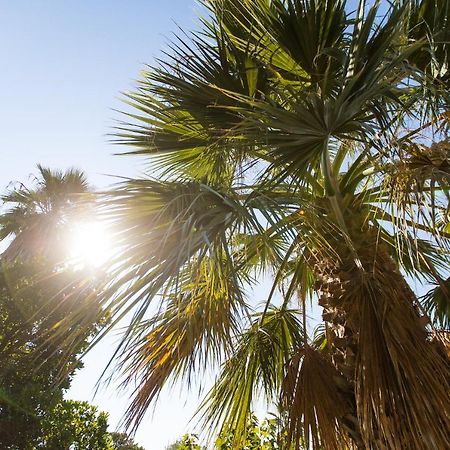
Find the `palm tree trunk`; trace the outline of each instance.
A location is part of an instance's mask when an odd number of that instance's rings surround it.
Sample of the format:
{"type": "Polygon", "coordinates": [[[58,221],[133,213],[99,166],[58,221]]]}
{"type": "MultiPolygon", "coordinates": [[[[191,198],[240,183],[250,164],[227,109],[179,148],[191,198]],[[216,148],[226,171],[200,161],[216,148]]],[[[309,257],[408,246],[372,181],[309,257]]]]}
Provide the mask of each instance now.
{"type": "Polygon", "coordinates": [[[341,418],[341,423],[350,437],[355,442],[357,449],[365,449],[364,442],[358,418],[354,384],[355,362],[355,355],[357,351],[357,340],[355,335],[350,328],[346,327],[346,317],[345,313],[340,306],[340,302],[335,302],[343,294],[342,285],[342,281],[335,273],[339,273],[335,264],[326,259],[321,260],[314,265],[318,286],[321,293],[319,300],[319,304],[323,309],[322,317],[326,324],[326,335],[327,341],[332,349],[332,361],[342,375],[337,384],[341,392],[345,397],[350,406],[346,415],[341,418]]]}
{"type": "Polygon", "coordinates": [[[334,364],[346,380],[354,408],[343,421],[358,448],[395,449],[433,449],[450,448],[450,403],[448,394],[450,387],[450,369],[449,360],[439,342],[432,340],[417,306],[417,299],[391,258],[386,247],[369,228],[352,235],[352,241],[358,243],[356,250],[363,269],[358,268],[353,255],[342,242],[336,241],[334,247],[340,258],[336,261],[326,257],[317,258],[314,268],[320,292],[320,304],[323,308],[323,319],[327,323],[328,339],[334,364]]]}

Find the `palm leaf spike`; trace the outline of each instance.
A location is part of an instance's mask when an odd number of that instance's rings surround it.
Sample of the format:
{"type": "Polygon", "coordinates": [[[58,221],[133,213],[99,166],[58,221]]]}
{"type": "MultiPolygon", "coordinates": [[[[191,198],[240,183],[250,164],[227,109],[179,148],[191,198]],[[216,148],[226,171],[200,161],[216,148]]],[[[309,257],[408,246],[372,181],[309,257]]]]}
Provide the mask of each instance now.
{"type": "Polygon", "coordinates": [[[353,255],[356,266],[363,271],[363,267],[349,235],[342,211],[342,202],[338,201],[341,196],[336,178],[333,170],[331,164],[328,146],[328,138],[325,142],[322,158],[322,172],[324,180],[325,190],[336,218],[338,224],[342,231],[342,233],[353,255]]]}
{"type": "MultiPolygon", "coordinates": [[[[358,4],[353,33],[352,46],[350,53],[350,58],[347,73],[347,80],[349,80],[354,76],[356,57],[357,59],[356,53],[358,49],[359,36],[362,30],[366,1],[364,0],[359,0],[358,4]]],[[[376,8],[380,1],[377,0],[373,7],[376,8]]]]}

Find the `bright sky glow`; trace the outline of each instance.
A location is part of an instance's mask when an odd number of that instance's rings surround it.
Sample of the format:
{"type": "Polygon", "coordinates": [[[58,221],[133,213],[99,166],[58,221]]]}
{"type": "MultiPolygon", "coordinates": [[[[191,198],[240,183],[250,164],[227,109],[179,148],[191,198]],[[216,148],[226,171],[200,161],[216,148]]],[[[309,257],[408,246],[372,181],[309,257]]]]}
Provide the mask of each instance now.
{"type": "Polygon", "coordinates": [[[100,222],[88,222],[86,223],[79,223],[74,226],[69,238],[69,252],[70,262],[77,265],[96,267],[103,265],[111,254],[111,239],[104,227],[100,222]]]}

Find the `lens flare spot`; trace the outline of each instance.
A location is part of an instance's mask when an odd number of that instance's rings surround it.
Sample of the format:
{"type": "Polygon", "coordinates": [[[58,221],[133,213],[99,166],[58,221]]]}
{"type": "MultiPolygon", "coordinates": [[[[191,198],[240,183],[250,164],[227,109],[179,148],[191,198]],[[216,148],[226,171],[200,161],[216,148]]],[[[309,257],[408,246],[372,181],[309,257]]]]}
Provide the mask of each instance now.
{"type": "Polygon", "coordinates": [[[74,226],[71,233],[69,249],[70,258],[74,264],[88,266],[98,267],[105,263],[110,252],[110,246],[111,242],[105,229],[100,223],[92,222],[90,223],[81,223],[74,226]]]}

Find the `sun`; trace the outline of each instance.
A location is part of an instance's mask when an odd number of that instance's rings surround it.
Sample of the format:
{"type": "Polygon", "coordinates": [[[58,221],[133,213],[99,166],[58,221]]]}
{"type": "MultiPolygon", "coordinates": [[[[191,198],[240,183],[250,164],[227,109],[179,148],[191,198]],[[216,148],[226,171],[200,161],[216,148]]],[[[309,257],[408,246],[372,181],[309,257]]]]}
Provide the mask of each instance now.
{"type": "Polygon", "coordinates": [[[110,254],[111,244],[111,240],[104,226],[98,222],[89,222],[85,223],[78,223],[74,225],[70,234],[69,243],[69,256],[72,263],[83,266],[98,267],[104,264],[107,260],[110,254]]]}

